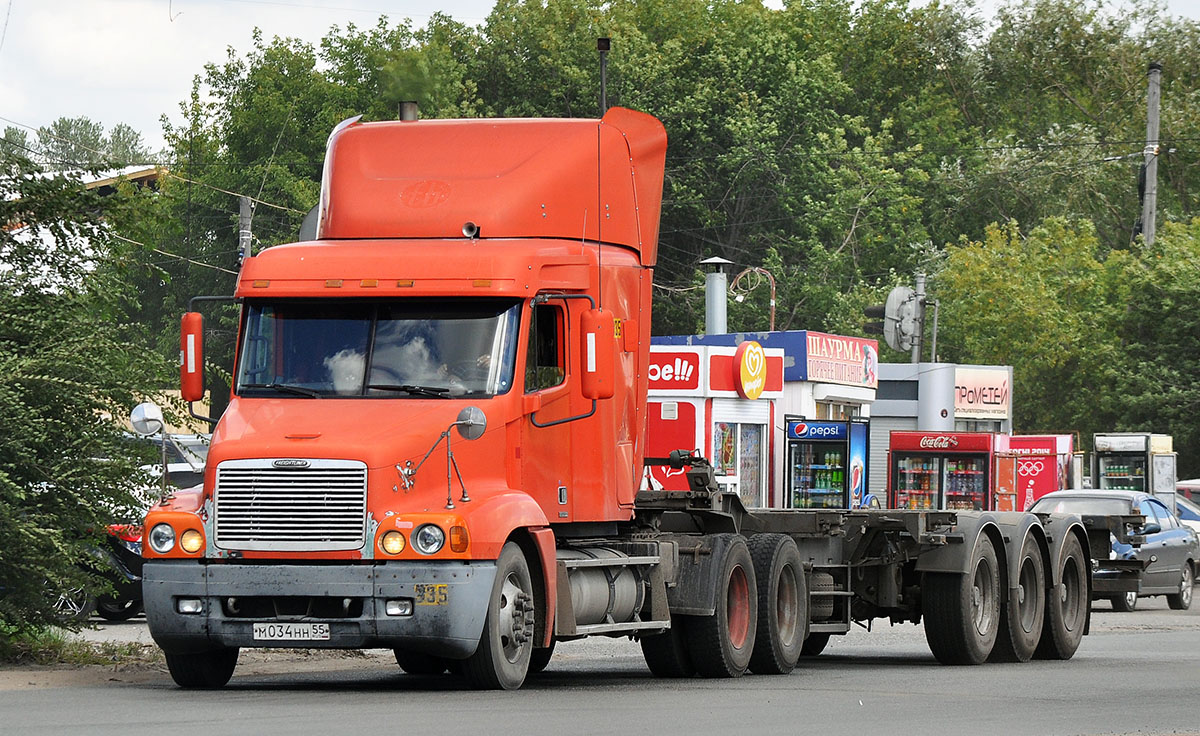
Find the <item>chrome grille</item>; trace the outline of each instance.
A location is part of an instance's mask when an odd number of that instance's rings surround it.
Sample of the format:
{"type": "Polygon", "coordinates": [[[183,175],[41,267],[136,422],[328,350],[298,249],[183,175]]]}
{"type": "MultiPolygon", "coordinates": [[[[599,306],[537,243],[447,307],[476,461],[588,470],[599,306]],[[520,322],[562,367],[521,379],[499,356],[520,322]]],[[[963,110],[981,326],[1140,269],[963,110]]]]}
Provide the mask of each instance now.
{"type": "MultiPolygon", "coordinates": [[[[365,541],[366,468],[364,463],[340,460],[307,460],[304,467],[277,467],[274,459],[225,461],[218,466],[215,494],[215,543],[218,548],[240,550],[315,551],[360,549],[365,541]]],[[[300,463],[286,458],[287,463],[300,463]]]]}

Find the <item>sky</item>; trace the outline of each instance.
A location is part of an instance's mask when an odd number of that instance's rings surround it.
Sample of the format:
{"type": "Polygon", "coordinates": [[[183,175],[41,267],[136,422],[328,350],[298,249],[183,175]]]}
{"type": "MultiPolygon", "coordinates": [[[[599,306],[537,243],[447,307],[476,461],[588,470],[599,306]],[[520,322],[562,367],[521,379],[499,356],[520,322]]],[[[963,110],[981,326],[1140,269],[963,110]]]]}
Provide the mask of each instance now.
{"type": "MultiPolygon", "coordinates": [[[[482,24],[496,0],[0,0],[0,126],[43,126],[60,117],[86,116],[108,128],[123,122],[138,130],[151,151],[163,147],[161,115],[180,121],[179,104],[189,96],[193,77],[202,72],[204,63],[224,61],[228,46],[243,54],[251,48],[251,31],[258,26],[266,36],[293,36],[316,44],[332,25],[373,26],[382,13],[394,21],[407,16],[419,27],[437,9],[469,25],[482,24]]],[[[1170,14],[1200,20],[1200,0],[1166,0],[1170,14]]],[[[977,0],[986,15],[1000,0],[977,0]]],[[[765,4],[778,7],[783,0],[771,0],[765,4]]]]}

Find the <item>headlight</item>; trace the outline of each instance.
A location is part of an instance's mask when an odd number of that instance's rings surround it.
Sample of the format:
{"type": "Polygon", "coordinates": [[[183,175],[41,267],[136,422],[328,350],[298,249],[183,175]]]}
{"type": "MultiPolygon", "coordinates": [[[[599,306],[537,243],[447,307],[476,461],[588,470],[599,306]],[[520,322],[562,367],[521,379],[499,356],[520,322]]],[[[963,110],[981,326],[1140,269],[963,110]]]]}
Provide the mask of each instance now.
{"type": "Polygon", "coordinates": [[[405,541],[403,535],[398,531],[389,531],[383,535],[380,545],[383,551],[388,554],[393,555],[397,555],[401,553],[405,547],[405,541]]]}
{"type": "Polygon", "coordinates": [[[180,539],[180,545],[183,550],[188,553],[194,553],[199,551],[203,545],[203,537],[201,533],[194,529],[189,529],[183,533],[180,539]]]}
{"type": "Polygon", "coordinates": [[[442,529],[435,525],[431,524],[427,524],[418,528],[412,536],[412,542],[415,549],[422,554],[429,555],[436,553],[441,549],[445,541],[445,534],[442,529]]]}
{"type": "Polygon", "coordinates": [[[154,551],[160,554],[165,554],[171,551],[175,544],[176,536],[173,528],[169,524],[161,523],[152,528],[148,538],[149,544],[154,551]]]}

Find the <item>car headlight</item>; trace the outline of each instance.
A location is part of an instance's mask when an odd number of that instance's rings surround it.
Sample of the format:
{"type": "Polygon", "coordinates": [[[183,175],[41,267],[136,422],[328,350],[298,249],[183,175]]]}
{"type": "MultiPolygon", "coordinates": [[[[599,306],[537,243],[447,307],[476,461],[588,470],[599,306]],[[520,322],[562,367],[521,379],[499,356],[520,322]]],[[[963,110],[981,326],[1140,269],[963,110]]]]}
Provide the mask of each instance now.
{"type": "Polygon", "coordinates": [[[445,541],[445,532],[439,527],[432,524],[427,524],[418,528],[412,536],[412,543],[415,549],[422,554],[429,555],[436,553],[441,549],[445,541]]]}
{"type": "Polygon", "coordinates": [[[176,537],[174,529],[168,523],[160,523],[153,527],[148,537],[150,547],[156,552],[160,554],[165,554],[171,551],[175,545],[176,537]]]}

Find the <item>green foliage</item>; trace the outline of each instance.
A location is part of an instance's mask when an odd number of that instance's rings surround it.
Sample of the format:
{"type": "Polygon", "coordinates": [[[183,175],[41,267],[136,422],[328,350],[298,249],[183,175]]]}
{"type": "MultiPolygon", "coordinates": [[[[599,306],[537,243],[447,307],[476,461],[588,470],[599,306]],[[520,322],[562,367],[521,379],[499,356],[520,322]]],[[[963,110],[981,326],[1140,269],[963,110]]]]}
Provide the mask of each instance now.
{"type": "Polygon", "coordinates": [[[64,664],[76,666],[97,665],[128,665],[132,663],[157,664],[163,661],[162,652],[157,646],[132,642],[89,642],[75,636],[71,636],[56,628],[38,628],[23,632],[9,631],[0,628],[0,662],[21,665],[27,664],[48,665],[64,664]]]}
{"type": "Polygon", "coordinates": [[[40,175],[29,160],[6,157],[0,163],[0,221],[24,227],[0,230],[0,355],[0,539],[0,631],[22,631],[57,619],[51,606],[58,593],[80,587],[93,592],[105,589],[100,579],[84,571],[97,537],[116,509],[133,506],[129,492],[136,480],[139,460],[120,430],[128,411],[151,385],[151,374],[164,363],[131,342],[128,327],[117,321],[125,284],[95,271],[95,265],[114,255],[100,221],[105,203],[73,177],[40,175]]]}

